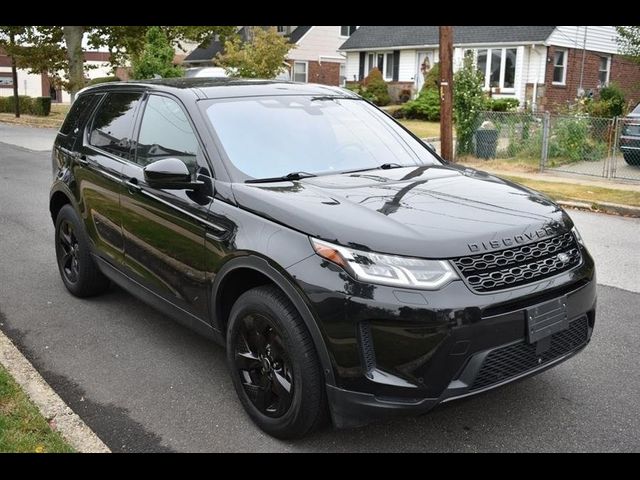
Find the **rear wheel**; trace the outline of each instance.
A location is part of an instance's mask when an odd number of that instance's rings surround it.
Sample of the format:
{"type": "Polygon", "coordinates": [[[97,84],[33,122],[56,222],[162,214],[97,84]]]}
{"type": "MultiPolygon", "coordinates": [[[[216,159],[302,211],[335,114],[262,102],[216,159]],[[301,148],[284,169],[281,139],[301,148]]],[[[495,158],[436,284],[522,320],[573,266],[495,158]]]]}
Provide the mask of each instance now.
{"type": "Polygon", "coordinates": [[[227,337],[227,358],[236,391],[246,411],[258,426],[268,434],[281,439],[300,437],[310,432],[322,424],[326,417],[326,400],[323,376],[311,338],[298,312],[281,291],[273,286],[262,286],[244,293],[234,304],[230,316],[227,337]]]}
{"type": "Polygon", "coordinates": [[[626,163],[632,166],[640,166],[640,152],[626,152],[622,154],[626,163]]]}
{"type": "Polygon", "coordinates": [[[61,208],[56,220],[55,237],[56,256],[61,277],[67,289],[74,295],[80,297],[87,297],[99,294],[107,289],[110,282],[98,268],[91,256],[88,242],[82,225],[75,211],[71,205],[66,205],[61,208]]]}

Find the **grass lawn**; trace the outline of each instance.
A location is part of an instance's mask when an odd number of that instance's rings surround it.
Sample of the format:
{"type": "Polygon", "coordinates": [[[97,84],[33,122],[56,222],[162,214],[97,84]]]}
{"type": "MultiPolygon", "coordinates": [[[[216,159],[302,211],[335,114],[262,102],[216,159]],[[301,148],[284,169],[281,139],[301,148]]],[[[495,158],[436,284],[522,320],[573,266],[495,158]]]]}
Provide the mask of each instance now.
{"type": "Polygon", "coordinates": [[[0,122],[26,126],[45,128],[54,128],[59,129],[63,122],[70,107],[69,105],[63,104],[52,104],[51,108],[51,112],[49,116],[44,116],[22,115],[17,119],[13,113],[0,113],[0,122]]]}
{"type": "Polygon", "coordinates": [[[509,175],[500,174],[501,177],[508,179],[544,193],[556,200],[566,200],[579,201],[594,204],[601,202],[605,202],[636,206],[640,206],[640,192],[629,190],[612,189],[604,187],[557,182],[551,182],[509,175]]]}
{"type": "Polygon", "coordinates": [[[0,453],[24,453],[73,452],[73,450],[58,433],[51,430],[47,422],[5,369],[0,365],[0,453]]]}
{"type": "Polygon", "coordinates": [[[413,133],[421,138],[434,137],[440,137],[440,122],[430,122],[421,120],[417,120],[399,119],[398,121],[413,133]]]}

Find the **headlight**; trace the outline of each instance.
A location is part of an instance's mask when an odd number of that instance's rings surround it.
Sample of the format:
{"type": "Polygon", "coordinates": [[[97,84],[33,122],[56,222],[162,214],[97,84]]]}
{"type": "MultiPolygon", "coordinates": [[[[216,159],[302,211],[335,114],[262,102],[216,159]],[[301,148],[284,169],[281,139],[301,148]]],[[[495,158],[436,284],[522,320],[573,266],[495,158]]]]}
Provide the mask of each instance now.
{"type": "Polygon", "coordinates": [[[430,290],[434,290],[442,287],[458,277],[449,262],[440,260],[431,260],[382,254],[357,250],[311,238],[312,246],[318,255],[342,267],[358,280],[369,283],[430,290]]]}
{"type": "Polygon", "coordinates": [[[575,226],[571,230],[577,242],[584,247],[586,247],[586,246],[583,239],[581,235],[575,226]]]}

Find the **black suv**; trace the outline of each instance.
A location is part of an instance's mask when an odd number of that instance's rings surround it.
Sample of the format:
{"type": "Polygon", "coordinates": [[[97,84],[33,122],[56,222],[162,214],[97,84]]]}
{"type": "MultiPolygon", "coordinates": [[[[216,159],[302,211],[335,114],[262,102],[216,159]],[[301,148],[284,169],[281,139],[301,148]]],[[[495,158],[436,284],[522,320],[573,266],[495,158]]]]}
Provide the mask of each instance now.
{"type": "Polygon", "coordinates": [[[588,344],[594,326],[596,295],[594,263],[567,214],[546,196],[496,177],[447,162],[381,110],[351,92],[335,87],[284,82],[194,78],[130,83],[111,83],[88,88],[80,92],[55,142],[50,210],[54,223],[57,260],[63,282],[73,295],[84,297],[101,293],[113,282],[180,321],[226,346],[228,363],[240,401],[254,421],[269,434],[283,438],[303,436],[329,416],[337,427],[361,425],[383,414],[426,411],[440,403],[481,392],[539,372],[569,358],[588,344]]]}

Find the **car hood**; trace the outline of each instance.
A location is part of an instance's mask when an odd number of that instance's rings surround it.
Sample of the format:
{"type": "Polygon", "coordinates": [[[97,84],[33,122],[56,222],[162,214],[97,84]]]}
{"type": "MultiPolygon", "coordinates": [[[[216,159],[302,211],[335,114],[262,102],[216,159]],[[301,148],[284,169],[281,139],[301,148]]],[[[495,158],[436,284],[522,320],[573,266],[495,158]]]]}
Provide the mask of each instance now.
{"type": "Polygon", "coordinates": [[[317,238],[365,250],[427,258],[449,258],[480,252],[504,249],[513,244],[526,243],[568,231],[573,225],[567,214],[546,196],[519,185],[473,169],[448,165],[444,166],[410,167],[348,174],[319,176],[298,181],[263,184],[233,184],[233,192],[240,207],[317,238]]]}

